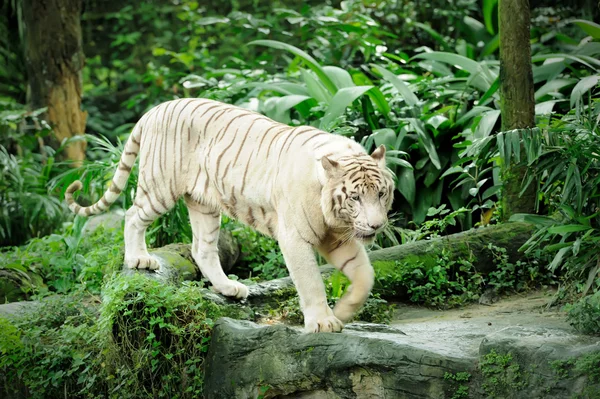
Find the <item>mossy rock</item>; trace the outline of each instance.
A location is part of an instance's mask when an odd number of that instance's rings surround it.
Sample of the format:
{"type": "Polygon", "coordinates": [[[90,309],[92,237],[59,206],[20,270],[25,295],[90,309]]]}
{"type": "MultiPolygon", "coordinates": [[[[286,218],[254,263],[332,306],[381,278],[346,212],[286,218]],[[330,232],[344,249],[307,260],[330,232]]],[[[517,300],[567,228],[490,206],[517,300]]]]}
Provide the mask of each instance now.
{"type": "Polygon", "coordinates": [[[506,249],[509,262],[515,262],[524,258],[524,254],[518,250],[531,236],[534,226],[524,223],[506,223],[502,224],[487,226],[429,240],[418,241],[371,252],[369,256],[372,262],[394,261],[421,263],[426,266],[435,264],[437,260],[444,252],[454,259],[473,259],[473,263],[478,272],[486,274],[494,270],[494,260],[491,252],[488,248],[488,244],[506,249]]]}

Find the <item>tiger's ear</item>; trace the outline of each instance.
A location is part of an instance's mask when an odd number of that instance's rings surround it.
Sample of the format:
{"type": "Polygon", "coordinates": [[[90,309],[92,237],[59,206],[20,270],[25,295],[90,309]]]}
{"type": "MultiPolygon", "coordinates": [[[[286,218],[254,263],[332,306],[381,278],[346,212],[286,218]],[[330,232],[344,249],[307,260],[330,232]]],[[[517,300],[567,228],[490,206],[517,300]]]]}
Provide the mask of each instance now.
{"type": "Polygon", "coordinates": [[[329,158],[325,156],[321,158],[321,164],[325,172],[326,177],[328,178],[332,178],[339,175],[340,171],[338,162],[329,158]]]}
{"type": "Polygon", "coordinates": [[[385,169],[386,167],[386,162],[385,158],[386,150],[385,145],[381,144],[371,155],[371,157],[377,162],[380,167],[380,168],[385,169]]]}

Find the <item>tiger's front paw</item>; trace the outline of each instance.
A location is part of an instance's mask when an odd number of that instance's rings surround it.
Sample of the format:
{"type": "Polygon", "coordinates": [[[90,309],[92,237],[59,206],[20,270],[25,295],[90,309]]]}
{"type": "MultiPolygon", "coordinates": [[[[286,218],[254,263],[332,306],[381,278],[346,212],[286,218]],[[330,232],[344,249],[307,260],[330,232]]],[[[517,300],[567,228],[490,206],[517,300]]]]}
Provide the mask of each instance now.
{"type": "Polygon", "coordinates": [[[320,314],[316,314],[313,312],[305,311],[305,326],[304,330],[306,333],[325,332],[341,332],[344,326],[344,324],[335,316],[333,314],[329,308],[327,312],[320,314]],[[313,313],[312,315],[309,313],[313,313]]]}
{"type": "Polygon", "coordinates": [[[158,270],[160,267],[158,260],[149,255],[144,255],[133,258],[125,258],[125,262],[128,268],[133,269],[141,269],[158,270]]]}
{"type": "Polygon", "coordinates": [[[233,297],[237,299],[244,299],[248,296],[249,292],[248,288],[243,284],[237,281],[231,280],[225,285],[213,286],[214,291],[228,297],[233,297]]]}

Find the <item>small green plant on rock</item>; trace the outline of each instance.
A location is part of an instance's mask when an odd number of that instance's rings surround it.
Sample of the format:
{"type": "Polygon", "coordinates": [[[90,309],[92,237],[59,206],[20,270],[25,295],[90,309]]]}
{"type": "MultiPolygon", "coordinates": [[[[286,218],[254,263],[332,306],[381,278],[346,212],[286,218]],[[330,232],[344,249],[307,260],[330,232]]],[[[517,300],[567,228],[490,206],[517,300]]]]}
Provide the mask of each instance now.
{"type": "Polygon", "coordinates": [[[505,354],[499,354],[493,348],[489,353],[484,356],[481,365],[481,369],[484,379],[483,388],[486,394],[491,398],[504,397],[509,396],[515,390],[524,388],[527,384],[521,371],[520,365],[514,362],[513,356],[510,352],[505,354]]]}
{"type": "Polygon", "coordinates": [[[447,372],[444,375],[444,379],[451,382],[452,390],[450,399],[462,399],[469,398],[469,383],[471,378],[471,374],[467,372],[458,372],[454,374],[447,372]]]}

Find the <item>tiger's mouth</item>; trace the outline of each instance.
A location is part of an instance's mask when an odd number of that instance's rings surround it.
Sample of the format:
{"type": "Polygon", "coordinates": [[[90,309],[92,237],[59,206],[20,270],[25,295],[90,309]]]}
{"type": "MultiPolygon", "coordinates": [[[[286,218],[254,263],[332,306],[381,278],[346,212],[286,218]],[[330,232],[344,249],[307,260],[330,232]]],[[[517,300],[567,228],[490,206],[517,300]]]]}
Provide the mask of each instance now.
{"type": "Polygon", "coordinates": [[[373,241],[376,235],[376,232],[373,232],[369,233],[357,231],[355,234],[355,237],[365,242],[369,243],[373,241]]]}

